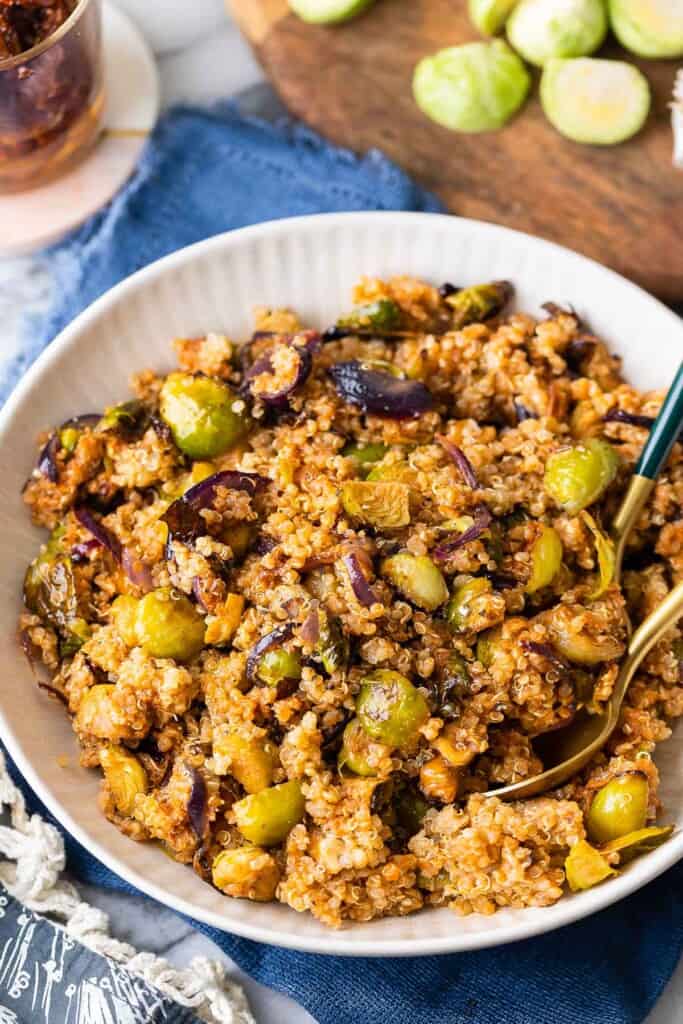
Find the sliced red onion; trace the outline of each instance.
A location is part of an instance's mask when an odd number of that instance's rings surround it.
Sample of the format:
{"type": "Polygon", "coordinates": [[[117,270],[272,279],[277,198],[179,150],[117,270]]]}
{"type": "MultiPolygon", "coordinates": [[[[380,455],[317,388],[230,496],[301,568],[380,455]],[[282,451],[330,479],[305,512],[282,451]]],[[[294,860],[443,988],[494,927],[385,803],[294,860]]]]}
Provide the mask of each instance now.
{"type": "Polygon", "coordinates": [[[315,645],[318,641],[320,637],[320,621],[318,609],[313,608],[302,624],[299,630],[299,636],[307,644],[315,645]]]}
{"type": "Polygon", "coordinates": [[[260,475],[231,470],[216,473],[192,487],[181,497],[172,503],[162,518],[169,528],[169,540],[176,539],[186,542],[191,541],[206,532],[206,525],[200,513],[203,509],[211,508],[219,488],[245,491],[253,495],[268,485],[268,480],[260,475]]]}
{"type": "Polygon", "coordinates": [[[256,671],[258,663],[263,655],[272,649],[272,648],[281,644],[293,636],[294,628],[292,624],[288,623],[278,627],[261,638],[251,649],[248,655],[246,667],[246,677],[249,682],[253,681],[256,671]]]}
{"type": "Polygon", "coordinates": [[[638,414],[632,414],[618,408],[613,408],[606,413],[603,417],[603,422],[613,422],[636,426],[649,429],[653,426],[655,419],[649,416],[638,414]]]}
{"type": "Polygon", "coordinates": [[[575,311],[571,305],[567,308],[564,307],[552,301],[547,301],[541,305],[541,308],[548,313],[550,318],[562,315],[574,317],[579,323],[580,321],[575,311]]]}
{"type": "Polygon", "coordinates": [[[555,667],[563,671],[569,670],[570,666],[568,662],[549,644],[523,640],[520,646],[527,652],[539,655],[555,665],[555,667]]]}
{"type": "Polygon", "coordinates": [[[277,545],[277,540],[270,535],[261,532],[257,537],[254,546],[255,552],[260,555],[265,555],[274,549],[277,545]]]}
{"type": "Polygon", "coordinates": [[[57,456],[61,447],[58,434],[51,435],[47,442],[40,453],[37,466],[38,471],[52,483],[57,483],[59,480],[59,469],[57,461],[57,456]]]}
{"type": "Polygon", "coordinates": [[[458,468],[465,482],[473,489],[477,489],[479,485],[475,471],[465,453],[456,445],[443,436],[437,434],[437,439],[446,452],[458,468]]]}
{"type": "Polygon", "coordinates": [[[489,510],[484,506],[479,506],[474,517],[474,523],[463,532],[451,538],[445,540],[433,550],[432,555],[438,561],[446,561],[456,551],[481,536],[491,524],[493,518],[489,510]]]}
{"type": "Polygon", "coordinates": [[[205,779],[196,768],[188,766],[188,771],[191,778],[191,789],[187,807],[188,819],[198,839],[202,839],[206,830],[207,824],[208,794],[205,779]]]}
{"type": "Polygon", "coordinates": [[[369,607],[379,601],[364,573],[357,555],[352,552],[343,555],[342,560],[347,570],[353,591],[360,604],[365,607],[369,607]]]}
{"type": "Polygon", "coordinates": [[[154,588],[154,584],[150,568],[141,559],[136,556],[127,548],[123,546],[122,551],[121,565],[124,571],[129,580],[137,587],[146,593],[150,591],[154,588]]]}
{"type": "Polygon", "coordinates": [[[112,554],[116,561],[121,565],[122,559],[122,546],[118,538],[99,521],[93,515],[85,506],[74,507],[74,514],[79,523],[88,530],[97,542],[112,554]]]}
{"type": "Polygon", "coordinates": [[[70,554],[73,562],[77,564],[88,560],[90,555],[96,550],[100,548],[101,544],[93,538],[82,542],[72,546],[70,554]]]}
{"type": "Polygon", "coordinates": [[[271,392],[260,390],[257,395],[251,391],[250,384],[253,378],[261,374],[272,372],[273,368],[271,354],[267,354],[257,359],[244,376],[245,389],[256,399],[268,406],[275,409],[286,409],[289,405],[289,399],[306,381],[310,375],[313,363],[311,352],[306,348],[297,348],[298,365],[296,373],[290,384],[271,392]]]}
{"type": "Polygon", "coordinates": [[[202,579],[199,577],[194,577],[192,583],[192,593],[196,602],[204,613],[208,612],[208,608],[204,600],[204,589],[202,579]]]}
{"type": "Polygon", "coordinates": [[[421,382],[396,377],[390,374],[369,368],[362,361],[353,360],[334,364],[328,371],[340,396],[348,403],[359,406],[363,411],[393,419],[414,418],[433,408],[435,401],[433,394],[421,382]]]}
{"type": "Polygon", "coordinates": [[[122,545],[118,538],[99,521],[93,515],[85,506],[74,507],[74,515],[81,525],[91,533],[95,541],[111,553],[117,563],[122,566],[123,570],[130,581],[145,592],[154,588],[151,573],[148,566],[138,558],[128,549],[122,545]]]}

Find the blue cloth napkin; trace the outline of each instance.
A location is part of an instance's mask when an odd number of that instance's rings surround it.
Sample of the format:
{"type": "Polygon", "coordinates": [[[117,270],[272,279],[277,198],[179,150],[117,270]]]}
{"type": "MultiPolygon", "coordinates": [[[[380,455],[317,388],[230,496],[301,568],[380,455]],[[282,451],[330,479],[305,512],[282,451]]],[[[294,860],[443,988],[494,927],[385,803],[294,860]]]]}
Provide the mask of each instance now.
{"type": "MultiPolygon", "coordinates": [[[[298,1000],[322,1024],[551,1024],[641,1024],[679,960],[683,938],[683,867],[677,867],[627,900],[583,922],[542,937],[496,949],[457,955],[399,960],[344,959],[292,952],[258,944],[194,923],[255,979],[298,1000]]],[[[10,369],[13,381],[55,332],[102,292],[141,266],[177,248],[217,232],[266,219],[315,212],[366,209],[439,210],[439,204],[378,153],[359,159],[331,147],[301,127],[276,127],[241,117],[230,107],[205,112],[180,109],[162,120],[136,178],[108,209],[51,254],[58,281],[58,299],[47,324],[42,326],[10,369]]],[[[67,835],[68,863],[77,878],[114,889],[133,891],[67,835]]],[[[29,793],[30,809],[53,821],[44,807],[29,793]]],[[[459,929],[459,919],[453,914],[452,928],[459,929]]]]}

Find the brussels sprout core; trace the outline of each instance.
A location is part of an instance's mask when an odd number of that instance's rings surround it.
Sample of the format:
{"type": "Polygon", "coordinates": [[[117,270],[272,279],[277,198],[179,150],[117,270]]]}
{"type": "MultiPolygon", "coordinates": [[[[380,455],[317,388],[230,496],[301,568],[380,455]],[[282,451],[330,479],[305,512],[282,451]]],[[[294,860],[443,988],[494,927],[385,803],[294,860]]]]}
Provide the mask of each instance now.
{"type": "Polygon", "coordinates": [[[546,116],[560,133],[577,142],[599,145],[615,144],[626,140],[638,132],[646,120],[650,106],[650,92],[648,82],[638,69],[626,62],[581,58],[573,60],[552,59],[545,67],[541,82],[541,101],[546,116]]]}

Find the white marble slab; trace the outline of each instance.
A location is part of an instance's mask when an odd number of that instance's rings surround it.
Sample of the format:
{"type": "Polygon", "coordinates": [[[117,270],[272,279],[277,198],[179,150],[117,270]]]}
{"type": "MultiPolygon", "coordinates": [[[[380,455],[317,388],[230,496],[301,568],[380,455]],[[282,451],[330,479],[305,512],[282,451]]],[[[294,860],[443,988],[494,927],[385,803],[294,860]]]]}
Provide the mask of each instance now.
{"type": "MultiPolygon", "coordinates": [[[[193,0],[191,21],[188,27],[186,0],[115,0],[139,23],[159,57],[164,105],[179,102],[206,102],[232,95],[254,86],[263,80],[262,72],[233,24],[226,19],[222,0],[193,0]]],[[[234,976],[243,982],[259,1024],[314,1024],[310,1015],[286,997],[272,992],[243,975],[213,943],[192,929],[177,915],[145,900],[85,886],[84,897],[110,914],[112,933],[136,946],[164,956],[178,966],[184,966],[195,954],[222,958],[234,976]]],[[[0,366],[17,352],[20,316],[28,309],[38,312],[48,306],[50,279],[29,259],[0,262],[0,321],[3,325],[0,366]]],[[[682,962],[646,1024],[679,1024],[683,1016],[683,966],[682,962]]]]}

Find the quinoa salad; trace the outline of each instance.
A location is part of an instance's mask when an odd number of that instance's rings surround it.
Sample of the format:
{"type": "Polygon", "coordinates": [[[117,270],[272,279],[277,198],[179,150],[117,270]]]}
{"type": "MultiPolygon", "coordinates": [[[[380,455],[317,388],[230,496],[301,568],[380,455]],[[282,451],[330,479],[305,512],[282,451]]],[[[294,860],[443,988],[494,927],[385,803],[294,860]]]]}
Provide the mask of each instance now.
{"type": "Polygon", "coordinates": [[[324,332],[310,330],[290,309],[257,309],[252,338],[234,340],[217,333],[174,341],[177,367],[168,373],[143,368],[131,379],[135,397],[107,410],[79,415],[45,433],[23,497],[35,524],[50,532],[27,571],[19,634],[39,684],[73,723],[83,767],[101,772],[100,809],[112,825],[136,842],[155,842],[226,896],[284,903],[333,927],[442,905],[462,914],[552,905],[566,893],[599,884],[668,837],[673,829],[659,823],[658,774],[652,754],[683,710],[683,639],[676,628],[654,647],[630,685],[619,725],[602,752],[569,784],[538,798],[506,802],[494,790],[542,772],[539,746],[581,712],[600,713],[612,691],[629,633],[683,576],[683,447],[676,445],[627,546],[620,586],[608,531],[664,393],[634,390],[621,377],[620,361],[574,312],[548,301],[540,317],[510,311],[513,289],[507,281],[461,288],[401,278],[360,281],[346,314],[324,332]]]}

